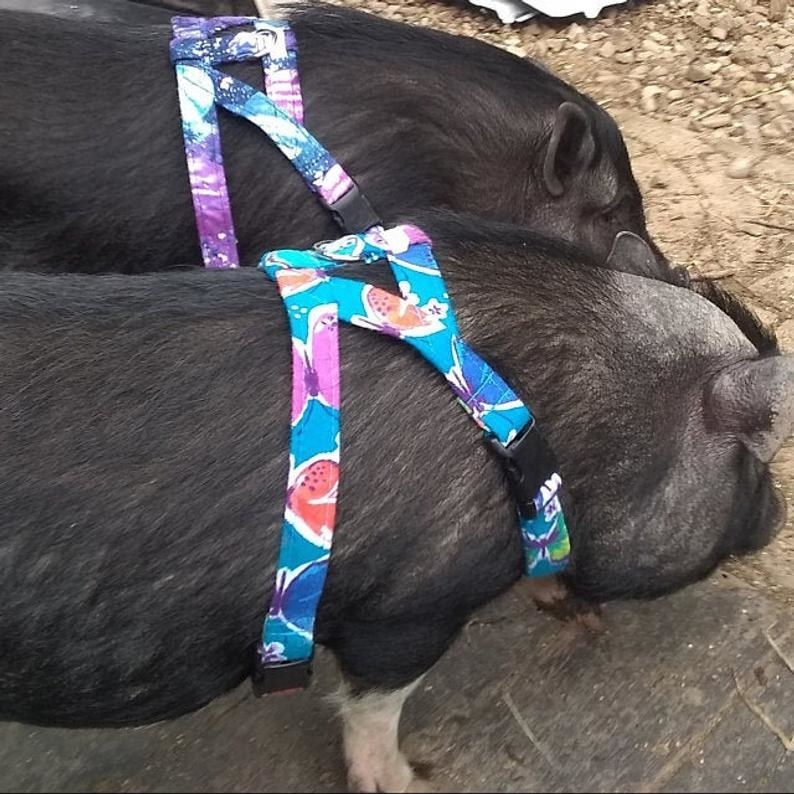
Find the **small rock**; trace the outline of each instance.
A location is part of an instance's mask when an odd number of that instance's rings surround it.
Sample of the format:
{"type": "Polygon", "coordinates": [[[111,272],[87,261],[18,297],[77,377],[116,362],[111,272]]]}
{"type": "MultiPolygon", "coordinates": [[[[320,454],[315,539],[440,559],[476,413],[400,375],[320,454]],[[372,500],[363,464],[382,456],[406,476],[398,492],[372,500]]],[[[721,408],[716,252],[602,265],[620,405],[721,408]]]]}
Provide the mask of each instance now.
{"type": "Polygon", "coordinates": [[[685,92],[681,89],[672,89],[667,94],[668,98],[672,101],[681,99],[685,96],[685,92]]]}
{"type": "Polygon", "coordinates": [[[751,305],[750,307],[754,314],[755,314],[765,327],[773,327],[779,319],[778,315],[774,312],[760,307],[756,305],[751,305]]]}
{"type": "Polygon", "coordinates": [[[789,319],[777,327],[776,334],[783,348],[787,352],[794,352],[794,319],[789,319]]]}
{"type": "Polygon", "coordinates": [[[727,168],[727,174],[730,178],[737,179],[741,179],[749,177],[753,172],[755,165],[754,159],[745,156],[734,159],[727,168]]]}
{"type": "Polygon", "coordinates": [[[613,39],[616,51],[620,53],[632,50],[634,46],[634,41],[630,35],[624,33],[615,36],[613,39]]]}
{"type": "Polygon", "coordinates": [[[754,65],[757,61],[758,55],[758,51],[761,46],[758,40],[749,35],[744,35],[736,49],[734,56],[734,61],[748,65],[754,65]]]}
{"type": "Polygon", "coordinates": [[[606,73],[604,74],[600,74],[595,77],[595,81],[600,84],[610,84],[610,85],[622,82],[622,76],[617,74],[611,73],[606,73]]]}
{"type": "Polygon", "coordinates": [[[755,143],[761,143],[761,135],[760,131],[761,121],[759,114],[757,112],[750,110],[743,113],[741,117],[741,122],[746,132],[749,139],[755,143]]]}
{"type": "Polygon", "coordinates": [[[760,131],[762,136],[769,139],[777,139],[785,137],[786,133],[784,128],[777,119],[761,126],[760,131]]]}
{"type": "Polygon", "coordinates": [[[692,17],[692,21],[699,27],[704,30],[709,30],[712,24],[712,21],[710,16],[706,14],[702,15],[697,13],[692,17]]]}
{"type": "Polygon", "coordinates": [[[747,74],[746,68],[737,64],[732,63],[727,65],[723,71],[726,76],[733,80],[738,81],[746,78],[747,74]]]}
{"type": "Polygon", "coordinates": [[[617,52],[615,56],[615,61],[622,64],[629,64],[634,62],[635,58],[633,51],[617,52]]]}
{"type": "Polygon", "coordinates": [[[741,232],[749,236],[758,238],[765,236],[761,228],[749,222],[742,221],[737,224],[736,228],[741,232]]]}
{"type": "Polygon", "coordinates": [[[759,84],[750,80],[741,80],[735,84],[738,92],[745,96],[751,96],[754,94],[759,92],[760,88],[759,84]]]}
{"type": "Polygon", "coordinates": [[[655,42],[661,44],[667,44],[669,41],[669,36],[657,31],[653,31],[649,33],[648,37],[655,42]]]}
{"type": "MultiPolygon", "coordinates": [[[[663,47],[659,43],[649,38],[645,38],[642,43],[642,49],[648,52],[653,53],[658,53],[662,51],[663,47]]],[[[772,64],[773,66],[778,64],[772,64]]]]}
{"type": "Polygon", "coordinates": [[[732,116],[728,113],[720,113],[718,114],[712,115],[700,121],[701,125],[705,128],[710,129],[718,129],[730,125],[732,121],[732,116]]]}
{"type": "Polygon", "coordinates": [[[785,19],[787,4],[787,0],[770,0],[769,14],[768,15],[770,21],[781,22],[785,19]]]}
{"type": "Polygon", "coordinates": [[[601,57],[607,58],[611,58],[615,55],[616,51],[615,46],[611,41],[608,40],[599,48],[598,53],[601,57]]]}
{"type": "Polygon", "coordinates": [[[698,83],[708,81],[711,77],[711,72],[707,71],[703,66],[693,62],[689,66],[685,74],[685,78],[690,81],[698,83]]]}
{"type": "Polygon", "coordinates": [[[788,90],[778,96],[778,103],[783,112],[794,113],[794,91],[788,90]]]}
{"type": "Polygon", "coordinates": [[[654,85],[650,85],[642,88],[640,104],[642,109],[646,112],[655,112],[659,107],[658,97],[662,93],[662,89],[658,86],[654,85]]]}
{"type": "Polygon", "coordinates": [[[724,28],[719,26],[711,28],[710,33],[711,37],[719,41],[725,41],[728,36],[728,31],[724,28]]]}
{"type": "Polygon", "coordinates": [[[768,52],[766,58],[772,69],[782,66],[787,62],[787,58],[786,54],[776,49],[768,52]]]}

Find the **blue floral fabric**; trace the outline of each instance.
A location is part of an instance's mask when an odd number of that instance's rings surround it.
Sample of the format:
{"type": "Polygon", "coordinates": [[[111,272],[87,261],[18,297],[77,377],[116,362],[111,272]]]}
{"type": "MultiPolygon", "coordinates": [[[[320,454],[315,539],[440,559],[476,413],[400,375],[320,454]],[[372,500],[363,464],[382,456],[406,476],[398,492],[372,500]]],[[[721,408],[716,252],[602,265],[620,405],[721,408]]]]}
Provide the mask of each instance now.
{"type": "MultiPolygon", "coordinates": [[[[426,234],[415,227],[403,226],[385,231],[378,229],[320,244],[310,251],[281,250],[266,254],[259,266],[277,283],[290,321],[293,354],[292,429],[288,485],[276,589],[265,624],[259,653],[265,665],[312,657],[314,619],[324,583],[332,543],[339,479],[340,453],[340,407],[338,326],[340,320],[400,339],[419,351],[445,378],[463,407],[488,436],[506,446],[533,421],[532,414],[504,380],[461,339],[449,295],[426,234]],[[399,286],[399,296],[366,283],[331,274],[349,262],[373,263],[387,259],[399,286]]],[[[518,516],[524,544],[527,576],[545,576],[565,568],[569,551],[568,536],[558,494],[562,480],[556,472],[548,478],[535,497],[536,516],[531,519],[518,516]]]]}

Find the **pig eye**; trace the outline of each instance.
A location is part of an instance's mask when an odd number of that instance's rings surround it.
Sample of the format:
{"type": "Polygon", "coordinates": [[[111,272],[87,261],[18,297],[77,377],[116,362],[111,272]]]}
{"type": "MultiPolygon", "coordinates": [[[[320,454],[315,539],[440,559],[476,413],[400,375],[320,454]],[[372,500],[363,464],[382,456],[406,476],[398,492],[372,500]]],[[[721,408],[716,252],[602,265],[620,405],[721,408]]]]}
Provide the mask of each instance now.
{"type": "Polygon", "coordinates": [[[623,204],[622,196],[619,200],[615,201],[604,209],[600,215],[601,221],[611,226],[619,222],[621,215],[620,211],[623,204]]]}

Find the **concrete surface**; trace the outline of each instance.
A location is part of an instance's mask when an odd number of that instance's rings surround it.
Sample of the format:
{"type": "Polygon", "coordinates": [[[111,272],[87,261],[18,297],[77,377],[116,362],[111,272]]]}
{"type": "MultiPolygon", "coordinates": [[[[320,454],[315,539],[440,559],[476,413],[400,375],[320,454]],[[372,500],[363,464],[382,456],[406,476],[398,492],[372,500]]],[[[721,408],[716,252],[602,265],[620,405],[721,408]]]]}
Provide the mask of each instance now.
{"type": "MultiPolygon", "coordinates": [[[[794,736],[794,675],[782,657],[794,658],[794,629],[787,609],[725,572],[677,595],[652,603],[613,605],[605,611],[605,631],[597,636],[538,614],[519,592],[511,592],[478,615],[409,701],[403,720],[403,745],[411,758],[429,766],[436,789],[466,791],[794,791],[794,753],[787,753],[783,741],[794,736]],[[762,711],[770,726],[750,708],[762,711]]],[[[0,726],[0,791],[197,791],[326,792],[344,789],[339,732],[332,710],[322,697],[333,689],[337,673],[328,654],[320,656],[315,684],[310,692],[255,700],[245,685],[191,716],[141,729],[68,731],[9,724],[0,726]]]]}

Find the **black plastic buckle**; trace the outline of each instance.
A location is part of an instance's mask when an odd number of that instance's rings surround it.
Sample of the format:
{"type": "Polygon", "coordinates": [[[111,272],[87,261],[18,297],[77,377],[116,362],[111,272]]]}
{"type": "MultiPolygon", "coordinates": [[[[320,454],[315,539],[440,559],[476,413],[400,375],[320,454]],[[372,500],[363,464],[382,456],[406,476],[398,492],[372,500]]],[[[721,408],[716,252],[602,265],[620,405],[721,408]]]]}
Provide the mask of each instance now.
{"type": "Polygon", "coordinates": [[[257,648],[251,678],[253,694],[258,697],[273,693],[285,693],[305,689],[310,685],[312,673],[312,659],[290,662],[265,664],[257,648]]]}
{"type": "Polygon", "coordinates": [[[511,493],[523,518],[533,518],[538,514],[534,499],[541,487],[557,470],[557,463],[553,452],[541,434],[533,420],[506,447],[494,437],[489,437],[488,442],[501,461],[508,481],[511,493]]]}
{"type": "Polygon", "coordinates": [[[363,232],[374,226],[381,225],[382,221],[356,183],[354,181],[352,188],[336,201],[327,206],[337,224],[346,232],[351,234],[363,232]]]}

